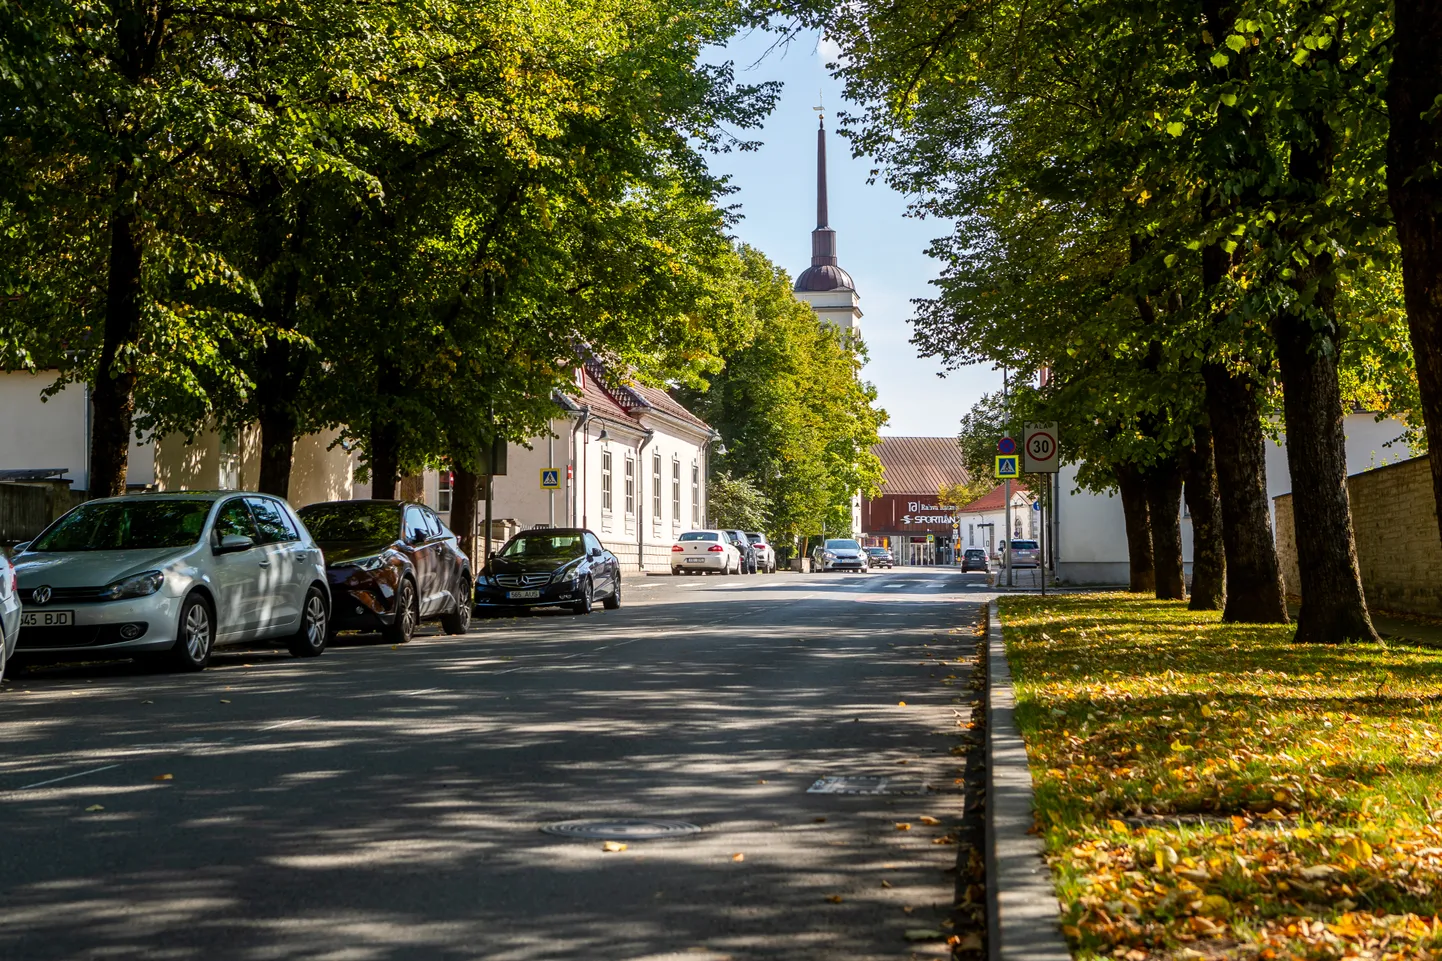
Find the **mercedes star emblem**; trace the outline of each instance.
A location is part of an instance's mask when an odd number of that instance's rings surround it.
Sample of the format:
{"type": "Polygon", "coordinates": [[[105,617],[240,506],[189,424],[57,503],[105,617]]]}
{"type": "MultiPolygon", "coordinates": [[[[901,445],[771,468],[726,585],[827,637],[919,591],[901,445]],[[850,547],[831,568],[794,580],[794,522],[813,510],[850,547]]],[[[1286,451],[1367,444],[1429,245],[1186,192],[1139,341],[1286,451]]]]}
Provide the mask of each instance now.
{"type": "Polygon", "coordinates": [[[52,590],[50,586],[46,585],[38,586],[33,592],[31,600],[34,604],[41,605],[48,603],[51,598],[52,590]]]}

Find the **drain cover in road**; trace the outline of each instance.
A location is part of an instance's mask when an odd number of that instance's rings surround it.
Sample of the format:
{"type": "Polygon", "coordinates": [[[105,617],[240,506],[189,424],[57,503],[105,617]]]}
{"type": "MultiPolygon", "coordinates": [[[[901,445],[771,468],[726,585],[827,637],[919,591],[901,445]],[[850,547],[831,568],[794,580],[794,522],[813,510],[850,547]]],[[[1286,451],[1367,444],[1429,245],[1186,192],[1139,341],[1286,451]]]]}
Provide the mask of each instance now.
{"type": "Polygon", "coordinates": [[[687,822],[649,819],[614,818],[610,819],[581,819],[558,822],[541,827],[543,832],[560,836],[591,839],[631,841],[688,835],[701,832],[701,827],[687,822]]]}
{"type": "Polygon", "coordinates": [[[818,778],[808,789],[806,793],[863,795],[895,793],[889,789],[890,778],[879,776],[839,776],[818,778]]]}

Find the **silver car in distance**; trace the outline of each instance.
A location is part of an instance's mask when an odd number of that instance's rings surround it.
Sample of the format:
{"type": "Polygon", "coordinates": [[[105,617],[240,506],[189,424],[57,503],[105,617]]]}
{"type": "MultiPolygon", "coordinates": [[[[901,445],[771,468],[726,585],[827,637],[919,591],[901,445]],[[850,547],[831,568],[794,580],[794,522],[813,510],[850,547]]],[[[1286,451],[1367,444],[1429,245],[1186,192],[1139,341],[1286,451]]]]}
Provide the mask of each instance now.
{"type": "Polygon", "coordinates": [[[322,553],[285,501],[262,494],[223,491],[145,494],[90,501],[68,512],[22,548],[15,560],[23,609],[18,651],[25,656],[60,655],[153,657],[181,670],[203,670],[217,645],[282,638],[293,656],[316,656],[324,651],[328,637],[329,598],[322,553]]]}

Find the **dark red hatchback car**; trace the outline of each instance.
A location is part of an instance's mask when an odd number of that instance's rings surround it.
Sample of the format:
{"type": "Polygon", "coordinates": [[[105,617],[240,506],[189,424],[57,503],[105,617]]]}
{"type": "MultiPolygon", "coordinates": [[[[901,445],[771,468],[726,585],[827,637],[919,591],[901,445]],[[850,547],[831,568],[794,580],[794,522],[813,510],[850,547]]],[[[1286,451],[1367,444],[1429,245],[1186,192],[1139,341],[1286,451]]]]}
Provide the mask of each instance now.
{"type": "Polygon", "coordinates": [[[384,500],[356,500],[314,503],[296,511],[324,554],[332,601],[332,626],[334,630],[380,631],[387,639],[400,644],[409,640],[420,622],[438,618],[447,634],[465,634],[471,623],[473,583],[468,557],[460,550],[456,535],[444,525],[437,514],[422,504],[384,500]]]}

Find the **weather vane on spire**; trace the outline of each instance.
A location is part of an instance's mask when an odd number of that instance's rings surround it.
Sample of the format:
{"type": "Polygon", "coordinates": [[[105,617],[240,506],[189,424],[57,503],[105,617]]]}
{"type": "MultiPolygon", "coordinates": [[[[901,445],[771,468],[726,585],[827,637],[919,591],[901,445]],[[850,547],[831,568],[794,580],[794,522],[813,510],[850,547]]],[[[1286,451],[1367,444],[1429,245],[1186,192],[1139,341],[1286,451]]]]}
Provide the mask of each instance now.
{"type": "Polygon", "coordinates": [[[819,88],[818,93],[819,104],[812,109],[818,112],[818,120],[824,124],[824,91],[819,88]]]}

